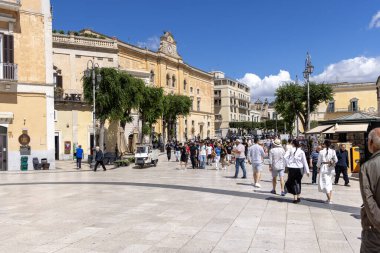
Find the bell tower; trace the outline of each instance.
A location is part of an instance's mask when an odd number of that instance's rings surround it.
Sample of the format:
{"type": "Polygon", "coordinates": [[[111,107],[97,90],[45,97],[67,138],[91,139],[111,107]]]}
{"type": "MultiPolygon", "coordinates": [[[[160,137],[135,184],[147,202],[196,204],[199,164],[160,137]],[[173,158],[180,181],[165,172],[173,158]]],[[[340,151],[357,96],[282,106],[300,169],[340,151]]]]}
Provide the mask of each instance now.
{"type": "Polygon", "coordinates": [[[178,53],[177,50],[177,44],[173,36],[170,32],[166,31],[160,39],[160,46],[158,51],[172,57],[179,58],[181,58],[178,53]]]}

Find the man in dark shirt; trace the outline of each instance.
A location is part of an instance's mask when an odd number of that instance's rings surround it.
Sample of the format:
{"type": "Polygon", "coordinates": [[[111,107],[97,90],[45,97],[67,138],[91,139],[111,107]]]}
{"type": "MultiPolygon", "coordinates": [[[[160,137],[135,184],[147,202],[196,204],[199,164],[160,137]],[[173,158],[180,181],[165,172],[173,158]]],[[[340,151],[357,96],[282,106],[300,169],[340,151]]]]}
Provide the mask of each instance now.
{"type": "Polygon", "coordinates": [[[103,162],[104,156],[102,151],[97,145],[95,152],[96,152],[95,155],[95,162],[96,160],[95,166],[93,171],[96,172],[97,170],[98,165],[100,164],[105,172],[106,170],[106,168],[103,162]]]}
{"type": "Polygon", "coordinates": [[[170,143],[168,143],[167,145],[166,143],[166,148],[168,161],[170,161],[171,157],[171,151],[172,151],[170,143]]]}
{"type": "Polygon", "coordinates": [[[232,146],[231,142],[229,142],[226,148],[227,152],[227,162],[230,163],[231,163],[232,155],[233,146],[232,146]]]}
{"type": "Polygon", "coordinates": [[[310,167],[314,168],[313,169],[312,174],[312,184],[316,184],[317,175],[318,173],[317,165],[320,149],[321,151],[321,146],[317,146],[315,152],[314,150],[311,154],[310,161],[310,167]]]}
{"type": "Polygon", "coordinates": [[[349,180],[347,172],[349,165],[348,153],[344,144],[342,144],[341,143],[340,148],[336,153],[338,160],[338,161],[335,168],[336,175],[335,178],[335,184],[339,184],[338,183],[340,177],[340,174],[343,173],[343,177],[345,182],[345,186],[350,186],[349,184],[349,180]]]}
{"type": "Polygon", "coordinates": [[[197,163],[198,149],[196,145],[195,146],[193,142],[190,145],[190,158],[193,170],[194,168],[195,170],[197,163]]]}
{"type": "Polygon", "coordinates": [[[363,206],[361,212],[362,234],[362,238],[361,253],[376,253],[380,252],[380,128],[375,128],[368,134],[368,150],[372,153],[372,157],[362,165],[359,176],[360,188],[363,201],[363,206]]]}

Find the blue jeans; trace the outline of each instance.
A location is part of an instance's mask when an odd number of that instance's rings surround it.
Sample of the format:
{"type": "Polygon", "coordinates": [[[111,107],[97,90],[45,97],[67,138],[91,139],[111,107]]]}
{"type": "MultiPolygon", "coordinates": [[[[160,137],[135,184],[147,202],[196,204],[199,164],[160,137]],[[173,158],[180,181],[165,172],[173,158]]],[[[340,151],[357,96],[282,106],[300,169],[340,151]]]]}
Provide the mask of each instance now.
{"type": "Polygon", "coordinates": [[[200,165],[201,169],[205,169],[206,157],[206,155],[201,155],[200,165]]]}
{"type": "Polygon", "coordinates": [[[239,166],[241,166],[243,173],[243,177],[246,177],[245,161],[245,158],[236,158],[235,167],[235,177],[238,177],[239,171],[239,166]]]}

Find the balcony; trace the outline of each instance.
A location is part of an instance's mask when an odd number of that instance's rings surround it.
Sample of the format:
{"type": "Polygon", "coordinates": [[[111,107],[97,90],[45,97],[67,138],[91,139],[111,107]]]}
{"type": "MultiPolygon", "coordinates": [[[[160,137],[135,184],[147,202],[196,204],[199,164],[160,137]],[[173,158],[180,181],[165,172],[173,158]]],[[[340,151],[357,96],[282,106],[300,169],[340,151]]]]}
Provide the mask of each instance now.
{"type": "Polygon", "coordinates": [[[17,64],[9,63],[0,63],[0,80],[11,81],[17,81],[18,79],[18,66],[17,64]]]}
{"type": "Polygon", "coordinates": [[[0,0],[0,9],[2,9],[14,11],[19,11],[19,10],[21,6],[21,0],[0,0]]]}
{"type": "Polygon", "coordinates": [[[79,91],[75,90],[65,90],[61,88],[55,88],[54,92],[54,96],[55,102],[67,102],[80,103],[84,102],[83,95],[79,91]]]}

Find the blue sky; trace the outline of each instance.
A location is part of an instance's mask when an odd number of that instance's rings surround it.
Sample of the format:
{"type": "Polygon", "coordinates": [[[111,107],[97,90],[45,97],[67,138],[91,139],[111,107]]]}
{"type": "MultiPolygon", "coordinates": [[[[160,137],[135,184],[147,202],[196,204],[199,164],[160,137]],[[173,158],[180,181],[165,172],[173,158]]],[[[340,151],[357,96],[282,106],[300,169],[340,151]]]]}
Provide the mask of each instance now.
{"type": "Polygon", "coordinates": [[[375,81],[380,74],[380,0],[316,0],[312,1],[298,0],[171,0],[141,0],[137,1],[123,0],[52,0],[54,11],[53,29],[76,30],[91,28],[100,32],[137,45],[146,45],[155,48],[157,39],[165,29],[171,31],[177,41],[179,52],[186,62],[207,71],[222,70],[229,76],[242,80],[257,90],[252,96],[270,96],[281,81],[294,80],[297,74],[301,80],[306,53],[310,52],[315,69],[315,80],[328,82],[341,81],[355,82],[364,81],[375,81]]]}

